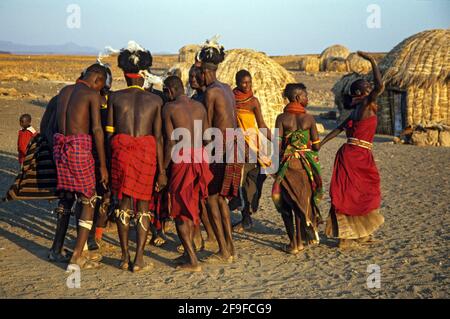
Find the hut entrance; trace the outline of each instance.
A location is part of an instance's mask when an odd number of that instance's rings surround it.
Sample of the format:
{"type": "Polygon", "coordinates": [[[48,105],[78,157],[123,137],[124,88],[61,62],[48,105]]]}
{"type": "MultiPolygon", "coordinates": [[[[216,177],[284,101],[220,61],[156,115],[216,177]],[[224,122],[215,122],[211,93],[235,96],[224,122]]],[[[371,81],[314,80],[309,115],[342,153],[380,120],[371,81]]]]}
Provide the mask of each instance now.
{"type": "Polygon", "coordinates": [[[392,91],[392,102],[391,106],[392,116],[392,125],[394,136],[399,136],[406,126],[406,120],[407,100],[407,96],[406,92],[402,91],[392,91]]]}

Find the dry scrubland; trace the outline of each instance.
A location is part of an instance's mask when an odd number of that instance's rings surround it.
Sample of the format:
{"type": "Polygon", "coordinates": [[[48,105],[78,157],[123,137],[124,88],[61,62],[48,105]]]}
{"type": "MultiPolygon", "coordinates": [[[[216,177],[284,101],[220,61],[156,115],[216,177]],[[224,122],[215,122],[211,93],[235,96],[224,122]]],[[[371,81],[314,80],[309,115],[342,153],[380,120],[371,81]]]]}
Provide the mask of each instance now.
{"type": "MultiPolygon", "coordinates": [[[[266,182],[260,210],[255,217],[255,231],[247,234],[235,234],[238,260],[230,266],[205,265],[203,273],[189,274],[176,271],[170,261],[179,255],[174,251],[178,241],[173,228],[168,235],[170,241],[162,248],[147,246],[146,259],[155,263],[155,269],[148,273],[134,274],[116,269],[121,255],[115,230],[106,233],[103,264],[101,270],[89,270],[82,273],[81,289],[67,289],[64,265],[48,263],[46,257],[55,227],[55,215],[50,214],[56,203],[38,202],[15,202],[0,204],[0,298],[58,298],[62,297],[149,298],[324,298],[449,298],[449,252],[450,172],[448,165],[450,158],[450,148],[421,147],[392,144],[391,137],[379,136],[375,139],[374,154],[382,179],[382,210],[387,220],[377,235],[380,242],[371,249],[365,248],[342,251],[337,249],[335,240],[322,238],[322,244],[308,249],[297,256],[286,255],[279,249],[287,240],[281,218],[276,212],[270,197],[271,179],[266,182]],[[381,289],[367,289],[367,268],[372,263],[381,267],[381,289]]],[[[67,83],[71,83],[87,65],[95,61],[95,57],[63,56],[32,56],[0,55],[0,195],[5,192],[14,179],[18,167],[15,156],[18,116],[25,112],[32,113],[34,126],[38,127],[46,103],[67,83]]],[[[330,90],[342,73],[313,73],[299,72],[297,66],[301,57],[274,57],[292,72],[296,80],[304,82],[308,88],[311,102],[310,112],[316,114],[333,110],[334,98],[330,90]]],[[[320,153],[326,191],[329,185],[335,153],[345,139],[341,137],[329,143],[320,153]]],[[[178,60],[175,56],[155,57],[154,67],[160,74],[178,60]]],[[[124,87],[124,81],[114,58],[109,58],[115,78],[113,89],[124,87]]],[[[73,223],[65,246],[73,247],[75,236],[73,223]]],[[[326,216],[329,207],[329,199],[326,195],[320,207],[326,216]]],[[[337,123],[318,119],[329,129],[337,123]]],[[[233,213],[232,217],[235,221],[239,216],[233,213]]],[[[202,252],[203,257],[211,252],[202,252]]]]}

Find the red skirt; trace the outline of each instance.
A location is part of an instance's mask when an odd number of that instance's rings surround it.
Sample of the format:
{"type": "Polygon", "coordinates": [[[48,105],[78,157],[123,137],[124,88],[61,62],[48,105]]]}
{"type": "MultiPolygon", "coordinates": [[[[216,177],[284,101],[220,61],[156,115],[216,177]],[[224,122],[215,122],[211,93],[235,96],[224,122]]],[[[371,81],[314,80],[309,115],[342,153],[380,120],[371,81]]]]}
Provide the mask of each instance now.
{"type": "Polygon", "coordinates": [[[336,156],[330,190],[330,196],[336,212],[352,216],[360,216],[365,215],[380,207],[381,199],[380,182],[380,178],[373,155],[371,151],[358,146],[348,144],[344,144],[339,150],[336,156]]]}
{"type": "Polygon", "coordinates": [[[157,166],[156,151],[156,139],[152,136],[133,137],[125,134],[116,134],[111,141],[112,153],[112,192],[121,200],[124,194],[138,200],[151,200],[154,187],[154,180],[157,166]]]}
{"type": "Polygon", "coordinates": [[[87,134],[82,134],[66,136],[56,133],[54,137],[53,153],[57,171],[58,182],[57,183],[57,190],[61,190],[80,193],[88,198],[92,197],[95,193],[95,162],[92,153],[92,137],[87,134]]]}
{"type": "Polygon", "coordinates": [[[201,201],[205,200],[208,196],[208,185],[214,177],[209,169],[206,151],[202,148],[200,149],[191,149],[191,162],[172,163],[171,176],[169,185],[169,189],[171,200],[171,213],[174,218],[178,218],[183,220],[188,219],[192,220],[196,226],[200,223],[200,207],[201,201]],[[195,156],[198,160],[193,160],[195,156]]]}

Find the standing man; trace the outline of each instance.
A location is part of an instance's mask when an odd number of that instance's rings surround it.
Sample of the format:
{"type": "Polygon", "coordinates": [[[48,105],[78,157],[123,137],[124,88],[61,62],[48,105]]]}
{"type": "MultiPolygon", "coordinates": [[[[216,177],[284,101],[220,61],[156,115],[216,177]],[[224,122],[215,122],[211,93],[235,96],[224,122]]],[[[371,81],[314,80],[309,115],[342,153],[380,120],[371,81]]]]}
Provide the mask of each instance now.
{"type": "Polygon", "coordinates": [[[157,188],[162,188],[166,185],[167,181],[163,167],[163,150],[161,112],[162,101],[160,97],[143,89],[144,79],[140,72],[149,69],[152,64],[152,57],[149,51],[144,49],[134,42],[130,42],[127,49],[122,49],[118,57],[118,66],[123,70],[128,87],[112,93],[108,101],[108,119],[106,129],[111,148],[112,184],[112,192],[119,200],[119,207],[116,211],[116,216],[122,253],[120,268],[127,271],[131,265],[128,243],[128,238],[130,219],[135,217],[137,232],[137,245],[135,258],[132,267],[133,272],[151,268],[151,264],[145,265],[143,257],[146,240],[152,217],[152,213],[149,210],[149,203],[152,198],[154,187],[154,179],[158,169],[157,188]],[[134,210],[134,201],[136,201],[136,214],[134,210]]]}
{"type": "MultiPolygon", "coordinates": [[[[82,205],[80,218],[78,222],[79,228],[75,248],[70,263],[76,264],[82,268],[93,268],[99,265],[89,260],[81,254],[93,224],[94,207],[97,199],[95,173],[95,163],[92,153],[92,138],[90,131],[94,136],[100,167],[100,182],[106,186],[108,182],[108,174],[106,166],[104,143],[104,135],[100,117],[100,108],[102,99],[99,93],[104,86],[107,76],[105,68],[96,63],[88,68],[83,76],[79,79],[75,85],[63,88],[58,97],[56,116],[57,120],[58,132],[54,136],[54,157],[58,178],[57,189],[66,192],[62,207],[68,223],[70,209],[76,196],[82,205]]],[[[64,222],[65,229],[61,229],[60,235],[67,230],[67,226],[64,222]]],[[[60,253],[59,246],[56,252],[60,253]]]]}
{"type": "Polygon", "coordinates": [[[208,211],[214,231],[219,247],[218,253],[211,256],[206,260],[210,262],[222,262],[229,263],[233,261],[235,253],[232,236],[232,227],[230,217],[230,212],[226,198],[237,197],[241,179],[242,164],[236,163],[236,144],[234,140],[227,141],[226,132],[227,128],[235,130],[237,125],[236,123],[235,104],[234,94],[229,86],[217,80],[216,72],[220,63],[224,61],[225,55],[224,48],[216,43],[212,42],[208,42],[201,50],[198,55],[206,85],[205,98],[205,104],[207,109],[208,121],[209,126],[219,129],[222,134],[223,140],[222,154],[218,153],[221,150],[216,147],[214,156],[224,160],[221,162],[214,162],[209,165],[214,177],[209,186],[208,211]],[[233,157],[232,163],[227,163],[227,152],[228,158],[233,157]]]}
{"type": "Polygon", "coordinates": [[[163,116],[166,140],[165,165],[166,170],[172,161],[169,188],[171,197],[172,215],[175,219],[178,234],[189,260],[186,264],[179,266],[180,269],[191,271],[202,271],[195,253],[194,242],[195,229],[199,229],[201,208],[208,195],[208,185],[212,178],[206,153],[203,148],[203,134],[207,125],[207,117],[205,108],[202,104],[188,98],[185,94],[181,78],[174,76],[170,76],[165,81],[165,92],[169,101],[164,107],[163,116]],[[184,129],[187,134],[182,136],[182,149],[177,153],[173,153],[175,142],[172,135],[176,129],[184,129]],[[195,120],[201,124],[200,129],[195,128],[195,120]],[[195,141],[201,141],[201,145],[196,145],[195,141]]]}

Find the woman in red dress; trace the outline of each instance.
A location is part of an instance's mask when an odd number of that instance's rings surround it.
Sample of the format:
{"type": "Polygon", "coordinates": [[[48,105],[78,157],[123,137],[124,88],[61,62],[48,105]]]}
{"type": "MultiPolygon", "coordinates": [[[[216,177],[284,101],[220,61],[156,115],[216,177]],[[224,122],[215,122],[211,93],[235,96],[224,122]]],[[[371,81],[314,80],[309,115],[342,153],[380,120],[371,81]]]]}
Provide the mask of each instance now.
{"type": "Polygon", "coordinates": [[[363,79],[356,80],[350,87],[350,95],[345,107],[353,110],[350,116],[337,128],[328,134],[322,142],[322,146],[345,130],[348,140],[337,152],[330,189],[331,207],[326,227],[326,235],[330,237],[336,237],[340,239],[339,246],[341,248],[352,246],[358,243],[371,242],[371,236],[384,222],[384,218],[380,212],[381,193],[380,188],[380,178],[372,152],[372,142],[377,128],[377,110],[376,99],[384,91],[384,85],[381,78],[381,74],[374,58],[363,52],[358,51],[358,55],[371,63],[374,77],[375,85],[373,89],[369,82],[363,79]]]}

